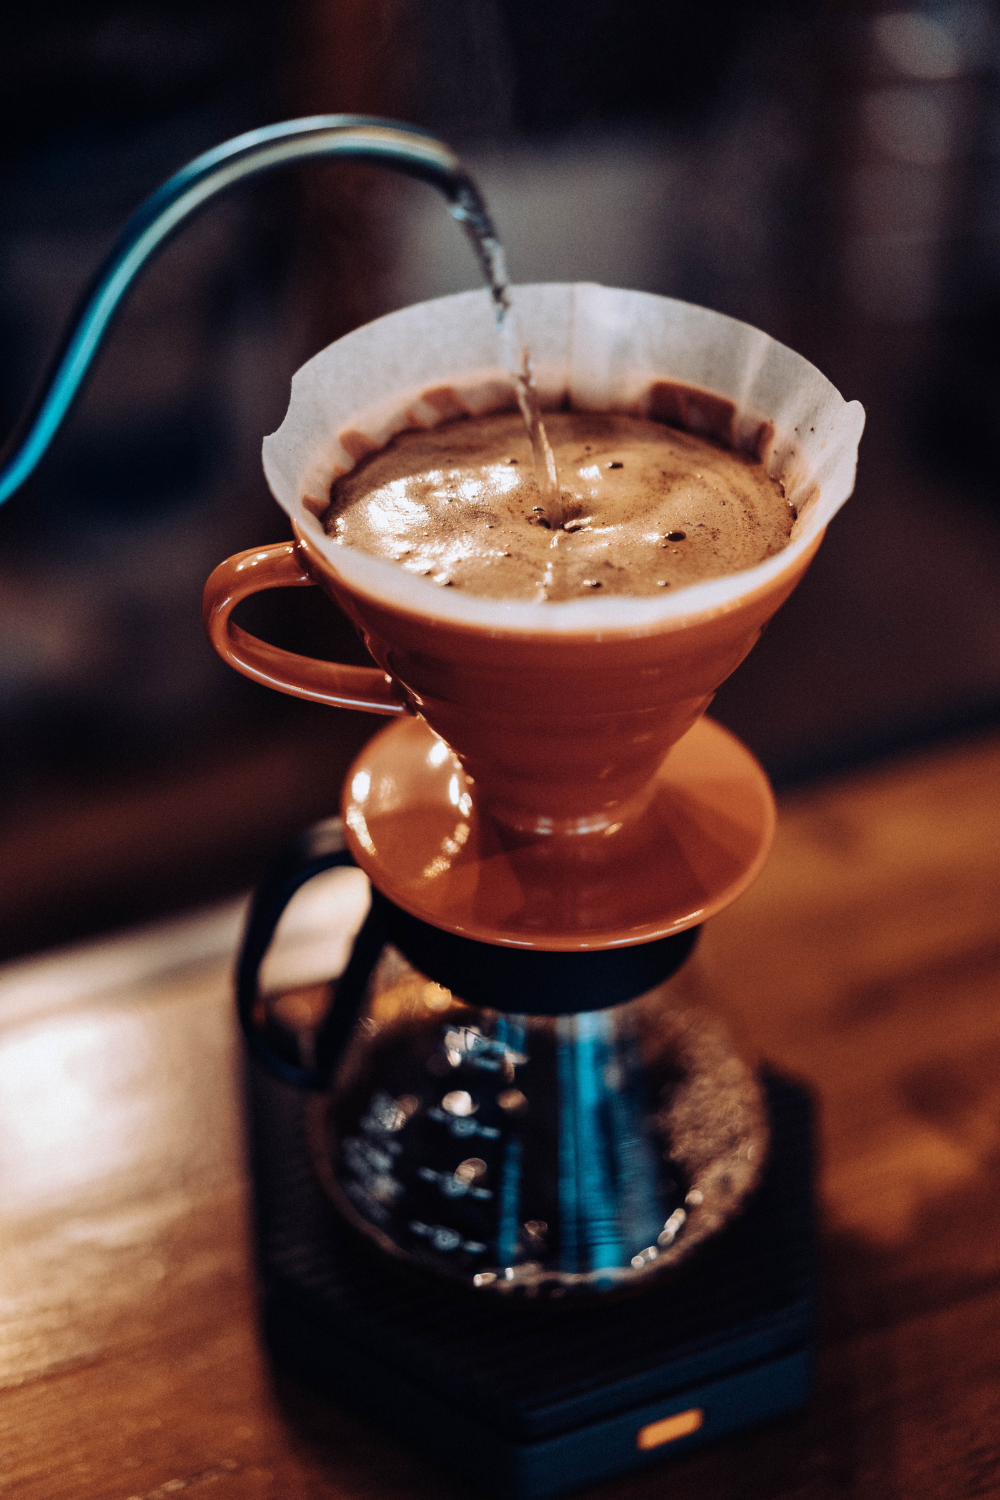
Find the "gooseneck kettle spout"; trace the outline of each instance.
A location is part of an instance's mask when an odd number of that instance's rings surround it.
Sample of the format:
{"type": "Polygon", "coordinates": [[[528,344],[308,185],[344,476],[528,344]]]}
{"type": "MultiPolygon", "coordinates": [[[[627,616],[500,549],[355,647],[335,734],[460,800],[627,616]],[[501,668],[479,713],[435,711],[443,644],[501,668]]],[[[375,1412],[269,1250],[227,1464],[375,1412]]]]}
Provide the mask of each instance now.
{"type": "Polygon", "coordinates": [[[415,127],[376,117],[337,114],[306,117],[248,131],[198,156],[164,183],[131,216],[80,303],[37,398],[12,441],[0,470],[0,504],[17,491],[37,467],[73,404],[114,317],[131,285],[158,251],[187,220],[224,190],[252,177],[283,166],[314,159],[341,158],[379,164],[431,184],[444,194],[452,214],[468,231],[492,293],[500,325],[509,311],[503,253],[479,191],[456,155],[442,141],[415,127]]]}

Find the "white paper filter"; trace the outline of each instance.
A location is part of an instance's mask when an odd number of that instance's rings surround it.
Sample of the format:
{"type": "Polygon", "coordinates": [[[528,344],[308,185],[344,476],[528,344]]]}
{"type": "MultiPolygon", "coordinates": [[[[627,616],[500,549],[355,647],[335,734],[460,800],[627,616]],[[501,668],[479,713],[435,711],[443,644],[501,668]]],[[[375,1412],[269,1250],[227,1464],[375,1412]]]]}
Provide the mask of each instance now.
{"type": "Polygon", "coordinates": [[[503,630],[562,631],[601,628],[642,630],[660,622],[723,607],[785,570],[823,529],[852,492],[865,413],[859,402],[847,402],[815,366],[758,330],[716,312],[668,298],[588,284],[542,284],[515,288],[515,308],[530,350],[544,407],[568,402],[576,409],[642,411],[645,394],[656,380],[674,381],[717,393],[736,403],[738,432],[752,434],[767,420],[776,434],[763,458],[770,474],[781,479],[800,513],[787,548],[754,568],[652,598],[603,597],[557,603],[490,600],[445,590],[386,561],[332,542],[319,525],[333,480],[352,466],[350,432],[360,433],[380,447],[404,427],[435,424],[443,413],[420,396],[443,386],[458,391],[466,408],[478,414],[511,404],[511,382],[503,366],[490,300],[484,289],[409,307],[358,329],[320,352],[295,374],[286,420],[263,444],[264,471],[275,498],[350,587],[417,612],[503,630]]]}

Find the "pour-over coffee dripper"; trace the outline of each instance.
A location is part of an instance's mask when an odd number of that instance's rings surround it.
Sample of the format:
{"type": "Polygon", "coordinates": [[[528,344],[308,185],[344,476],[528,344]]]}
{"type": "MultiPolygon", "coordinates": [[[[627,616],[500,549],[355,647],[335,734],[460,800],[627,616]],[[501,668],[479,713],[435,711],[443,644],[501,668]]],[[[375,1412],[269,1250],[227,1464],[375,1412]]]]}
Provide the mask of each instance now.
{"type": "MultiPolygon", "coordinates": [[[[331,346],[296,375],[287,419],[263,449],[270,486],[293,520],[296,541],[245,552],[219,566],[205,588],[205,625],[219,653],[244,673],[295,695],[392,714],[398,721],[367,744],[348,773],[342,810],[349,854],[373,880],[373,911],[317,1042],[317,1064],[306,1080],[329,1094],[315,1121],[314,1154],[320,1177],[344,1215],[391,1255],[483,1289],[562,1295],[628,1289],[676,1262],[733,1216],[758,1178],[768,1137],[758,1083],[706,1006],[687,958],[693,929],[749,885],[765,859],[775,820],[769,785],[751,754],[702,712],[810,563],[829,517],[850,491],[860,418],[806,361],[734,321],[661,298],[585,286],[542,286],[518,290],[545,404],[658,415],[759,453],[799,511],[788,548],[755,568],[654,599],[615,598],[543,605],[465,597],[330,540],[319,525],[333,478],[402,428],[510,405],[509,386],[494,363],[487,297],[469,293],[393,314],[331,346]],[[379,667],[346,668],[270,648],[232,624],[234,605],[262,588],[319,584],[356,624],[379,667]]],[[[244,1020],[256,1005],[255,968],[283,903],[267,888],[251,928],[241,985],[244,1020]]]]}

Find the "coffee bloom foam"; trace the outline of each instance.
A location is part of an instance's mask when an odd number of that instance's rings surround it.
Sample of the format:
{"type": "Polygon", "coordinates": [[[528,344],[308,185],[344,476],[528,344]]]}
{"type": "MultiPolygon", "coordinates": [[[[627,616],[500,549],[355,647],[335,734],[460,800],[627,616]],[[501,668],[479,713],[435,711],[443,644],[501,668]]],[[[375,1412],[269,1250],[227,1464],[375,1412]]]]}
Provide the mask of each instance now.
{"type": "Polygon", "coordinates": [[[295,374],[286,420],[263,444],[264,469],[273,494],[299,530],[351,587],[419,614],[508,631],[570,632],[592,626],[599,608],[602,629],[627,632],[726,608],[797,564],[852,492],[864,412],[859,402],[848,402],[813,365],[764,333],[719,313],[668,298],[588,284],[545,284],[517,288],[515,305],[532,353],[542,408],[621,412],[673,421],[759,455],[769,476],[780,480],[798,515],[787,547],[755,567],[653,598],[610,597],[543,603],[475,598],[402,572],[395,564],[336,544],[321,525],[333,481],[404,428],[433,425],[450,417],[511,409],[514,394],[502,365],[487,292],[464,293],[407,308],[360,328],[323,350],[295,374]],[[688,387],[685,411],[664,410],[664,389],[688,387]]]}

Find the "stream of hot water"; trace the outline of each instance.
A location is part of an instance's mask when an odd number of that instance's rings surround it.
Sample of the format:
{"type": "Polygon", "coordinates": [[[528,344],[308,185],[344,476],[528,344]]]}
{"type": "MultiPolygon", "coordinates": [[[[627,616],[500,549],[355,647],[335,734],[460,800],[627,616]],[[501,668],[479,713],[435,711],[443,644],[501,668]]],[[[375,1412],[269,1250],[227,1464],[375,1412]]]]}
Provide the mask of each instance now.
{"type": "Polygon", "coordinates": [[[553,452],[545,430],[528,347],[521,332],[511,298],[504,250],[477,186],[466,177],[451,202],[451,215],[462,224],[473,246],[491,295],[504,358],[527,429],[532,449],[536,480],[546,521],[553,532],[562,526],[564,518],[559,481],[553,452]]]}

